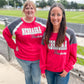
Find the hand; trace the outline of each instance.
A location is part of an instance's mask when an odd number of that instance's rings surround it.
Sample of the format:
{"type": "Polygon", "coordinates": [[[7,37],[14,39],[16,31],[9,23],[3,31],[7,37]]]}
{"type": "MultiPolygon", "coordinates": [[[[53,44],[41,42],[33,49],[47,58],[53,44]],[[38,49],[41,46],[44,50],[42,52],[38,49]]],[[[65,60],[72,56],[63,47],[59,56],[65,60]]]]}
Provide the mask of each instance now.
{"type": "Polygon", "coordinates": [[[45,73],[44,73],[40,75],[44,78],[46,78],[46,77],[45,73]]]}
{"type": "Polygon", "coordinates": [[[66,77],[66,76],[68,72],[67,73],[64,69],[63,72],[59,75],[62,77],[66,77]]]}

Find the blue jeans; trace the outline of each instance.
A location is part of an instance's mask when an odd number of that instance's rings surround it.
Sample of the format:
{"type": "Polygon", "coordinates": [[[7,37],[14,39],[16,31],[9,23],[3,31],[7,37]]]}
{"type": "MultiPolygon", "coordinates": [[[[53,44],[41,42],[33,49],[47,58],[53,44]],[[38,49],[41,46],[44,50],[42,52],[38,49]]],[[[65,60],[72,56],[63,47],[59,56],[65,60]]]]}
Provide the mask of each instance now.
{"type": "Polygon", "coordinates": [[[40,72],[41,74],[40,70],[39,65],[39,60],[35,61],[27,61],[16,58],[19,63],[23,69],[24,71],[26,84],[40,84],[41,76],[40,72]]]}
{"type": "Polygon", "coordinates": [[[46,72],[45,72],[48,84],[68,84],[69,78],[70,73],[68,73],[66,77],[61,77],[59,74],[63,73],[61,72],[53,72],[46,70],[46,72]]]}

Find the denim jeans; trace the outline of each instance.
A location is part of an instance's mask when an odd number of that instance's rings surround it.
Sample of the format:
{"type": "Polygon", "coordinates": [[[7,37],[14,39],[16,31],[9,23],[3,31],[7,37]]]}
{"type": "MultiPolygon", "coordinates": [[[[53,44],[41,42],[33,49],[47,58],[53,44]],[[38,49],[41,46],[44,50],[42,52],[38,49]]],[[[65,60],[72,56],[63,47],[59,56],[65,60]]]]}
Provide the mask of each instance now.
{"type": "Polygon", "coordinates": [[[16,58],[19,63],[24,71],[26,84],[40,84],[41,76],[41,74],[39,66],[39,60],[35,61],[27,61],[16,58]]]}
{"type": "Polygon", "coordinates": [[[46,70],[46,72],[45,72],[48,84],[68,84],[69,78],[70,73],[68,73],[66,77],[61,77],[59,74],[63,73],[61,72],[53,72],[46,70]]]}

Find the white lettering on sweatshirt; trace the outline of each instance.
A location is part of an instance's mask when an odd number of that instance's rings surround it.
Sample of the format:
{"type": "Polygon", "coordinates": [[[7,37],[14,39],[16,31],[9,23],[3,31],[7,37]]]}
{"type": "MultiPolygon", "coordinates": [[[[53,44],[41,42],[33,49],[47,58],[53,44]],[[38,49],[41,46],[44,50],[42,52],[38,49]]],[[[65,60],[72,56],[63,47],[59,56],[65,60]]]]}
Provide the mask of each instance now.
{"type": "Polygon", "coordinates": [[[35,27],[33,28],[22,28],[22,35],[26,35],[39,34],[43,32],[41,30],[40,27],[35,27]]]}
{"type": "Polygon", "coordinates": [[[67,50],[67,41],[64,42],[61,47],[56,47],[55,45],[55,41],[51,40],[50,39],[48,46],[49,49],[60,50],[67,50]]]}

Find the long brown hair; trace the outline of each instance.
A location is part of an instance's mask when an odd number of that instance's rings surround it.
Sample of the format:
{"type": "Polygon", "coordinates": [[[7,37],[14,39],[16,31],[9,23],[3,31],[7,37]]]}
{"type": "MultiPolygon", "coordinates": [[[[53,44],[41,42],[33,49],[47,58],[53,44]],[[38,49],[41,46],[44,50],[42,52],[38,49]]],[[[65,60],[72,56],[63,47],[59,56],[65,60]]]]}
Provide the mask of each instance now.
{"type": "Polygon", "coordinates": [[[56,44],[55,42],[56,46],[60,47],[65,40],[65,36],[66,24],[65,12],[64,7],[61,3],[55,3],[51,6],[48,16],[48,18],[46,26],[47,27],[45,33],[46,33],[45,36],[45,40],[47,44],[49,43],[49,39],[51,35],[51,34],[53,31],[53,26],[50,19],[50,15],[51,11],[54,7],[58,7],[62,10],[63,14],[62,17],[62,21],[61,21],[59,30],[56,42],[56,44]]]}

